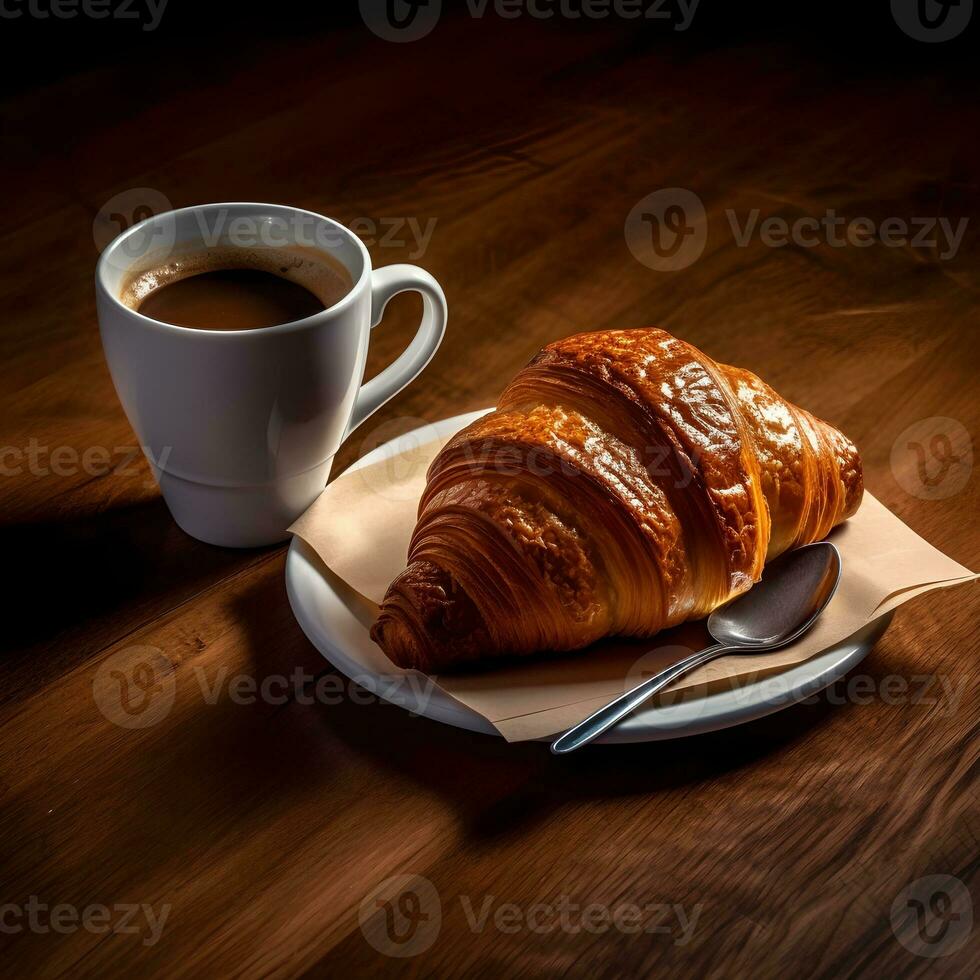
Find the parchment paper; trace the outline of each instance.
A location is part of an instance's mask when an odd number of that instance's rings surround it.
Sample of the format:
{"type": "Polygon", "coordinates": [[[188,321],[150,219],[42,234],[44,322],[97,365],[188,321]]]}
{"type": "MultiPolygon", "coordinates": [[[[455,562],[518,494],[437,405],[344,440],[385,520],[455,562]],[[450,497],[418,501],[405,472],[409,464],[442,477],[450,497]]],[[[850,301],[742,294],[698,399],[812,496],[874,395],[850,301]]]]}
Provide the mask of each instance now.
{"type": "MultiPolygon", "coordinates": [[[[660,696],[664,703],[722,688],[741,687],[797,664],[855,634],[873,620],[924,592],[973,580],[978,576],[932,547],[867,492],[857,515],[830,535],[843,557],[842,581],[834,598],[814,628],[796,644],[774,653],[723,658],[681,679],[660,696]]],[[[543,656],[489,670],[439,675],[437,686],[490,721],[509,742],[548,736],[575,724],[618,693],[710,642],[703,623],[691,623],[644,641],[609,640],[578,653],[543,656]]],[[[446,439],[420,438],[411,448],[386,460],[339,475],[291,529],[314,549],[329,570],[376,608],[392,579],[403,569],[428,466],[446,439]]],[[[376,648],[364,670],[375,671],[381,665],[394,676],[404,674],[376,648]]]]}

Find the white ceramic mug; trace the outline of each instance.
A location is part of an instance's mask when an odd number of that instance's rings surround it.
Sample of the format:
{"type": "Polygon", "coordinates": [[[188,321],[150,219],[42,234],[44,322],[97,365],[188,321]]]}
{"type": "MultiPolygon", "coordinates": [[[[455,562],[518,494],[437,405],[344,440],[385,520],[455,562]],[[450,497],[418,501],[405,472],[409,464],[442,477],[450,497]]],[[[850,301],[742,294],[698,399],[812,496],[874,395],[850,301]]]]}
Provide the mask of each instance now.
{"type": "Polygon", "coordinates": [[[441,344],[448,315],[444,293],[432,275],[412,265],[393,265],[373,271],[368,250],[347,228],[331,219],[296,208],[256,203],[230,203],[188,208],[152,217],[123,232],[103,252],[96,271],[97,308],[103,347],[119,398],[146,454],[173,517],[184,530],[205,542],[244,548],[284,541],[288,527],[313,501],[325,486],[338,446],[354,428],[419,375],[441,344]],[[219,331],[174,326],[142,316],[119,299],[134,274],[166,264],[179,254],[228,245],[320,248],[346,267],[354,286],[331,308],[292,323],[251,330],[219,331]],[[421,292],[424,306],[421,325],[407,349],[386,369],[362,385],[370,333],[393,295],[406,290],[421,292]]]}

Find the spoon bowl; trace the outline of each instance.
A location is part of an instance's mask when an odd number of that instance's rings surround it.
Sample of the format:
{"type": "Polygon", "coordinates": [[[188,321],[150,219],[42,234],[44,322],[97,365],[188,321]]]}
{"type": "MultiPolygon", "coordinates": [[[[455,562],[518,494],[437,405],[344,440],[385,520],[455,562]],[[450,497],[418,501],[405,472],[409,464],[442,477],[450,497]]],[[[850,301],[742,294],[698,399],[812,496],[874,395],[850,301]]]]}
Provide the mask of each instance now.
{"type": "Polygon", "coordinates": [[[761,580],[751,589],[711,614],[707,622],[708,631],[715,640],[727,646],[751,648],[744,652],[756,652],[786,645],[807,631],[832,598],[839,582],[841,571],[841,557],[835,545],[822,541],[783,554],[765,567],[761,580]]]}

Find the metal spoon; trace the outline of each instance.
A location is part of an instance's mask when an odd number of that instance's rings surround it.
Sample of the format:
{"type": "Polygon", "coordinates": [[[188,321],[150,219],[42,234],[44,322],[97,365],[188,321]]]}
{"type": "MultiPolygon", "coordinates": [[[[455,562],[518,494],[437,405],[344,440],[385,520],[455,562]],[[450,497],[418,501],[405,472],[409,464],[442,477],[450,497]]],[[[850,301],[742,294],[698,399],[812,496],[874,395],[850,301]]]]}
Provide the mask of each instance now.
{"type": "Polygon", "coordinates": [[[708,631],[717,643],[674,664],[612,701],[558,737],[551,746],[553,754],[565,754],[586,745],[620,721],[651,697],[685,674],[721,656],[766,652],[788,645],[810,629],[832,598],[841,576],[841,559],[837,548],[829,542],[818,542],[784,554],[765,567],[761,580],[747,592],[712,613],[707,622],[708,631]]]}

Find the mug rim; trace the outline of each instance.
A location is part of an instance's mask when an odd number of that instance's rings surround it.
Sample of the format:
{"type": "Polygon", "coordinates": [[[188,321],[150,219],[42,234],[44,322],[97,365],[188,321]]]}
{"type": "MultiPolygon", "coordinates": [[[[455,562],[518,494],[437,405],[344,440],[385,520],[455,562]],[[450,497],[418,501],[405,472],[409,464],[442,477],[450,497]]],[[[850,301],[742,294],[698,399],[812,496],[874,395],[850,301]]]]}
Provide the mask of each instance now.
{"type": "Polygon", "coordinates": [[[372,272],[370,255],[362,240],[348,228],[330,217],[296,206],[258,202],[237,201],[203,204],[168,210],[151,216],[122,231],[102,250],[96,268],[96,287],[115,307],[148,326],[195,335],[239,337],[246,335],[265,335],[269,332],[286,333],[311,328],[342,312],[356,301],[372,272]],[[360,253],[362,264],[360,275],[349,291],[333,305],[306,317],[269,326],[234,330],[217,330],[173,324],[147,316],[123,303],[106,284],[106,272],[110,254],[118,250],[128,238],[154,222],[170,216],[210,210],[216,208],[230,208],[261,209],[290,212],[295,215],[304,215],[331,225],[349,240],[360,253]]]}

